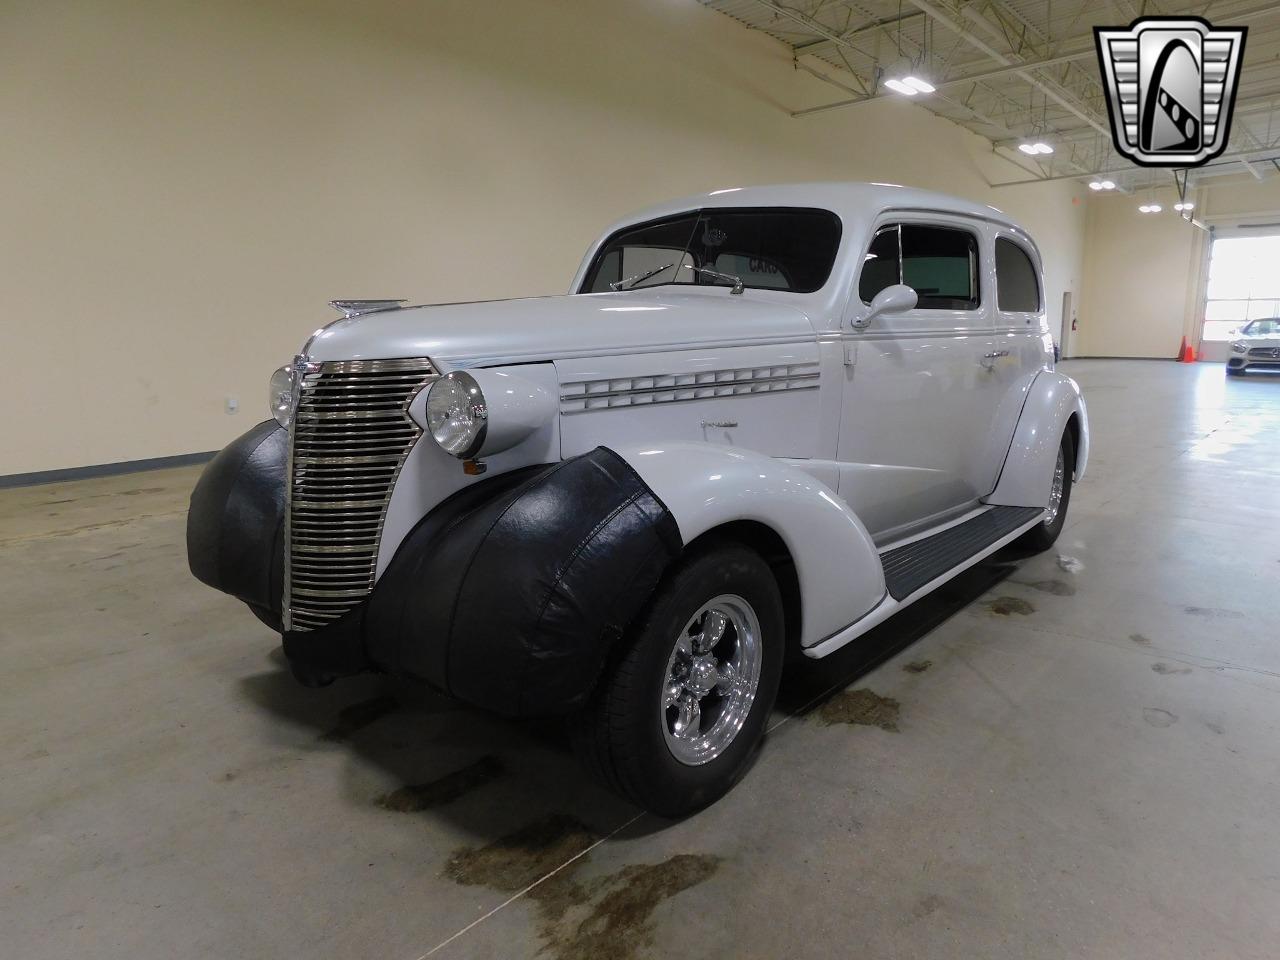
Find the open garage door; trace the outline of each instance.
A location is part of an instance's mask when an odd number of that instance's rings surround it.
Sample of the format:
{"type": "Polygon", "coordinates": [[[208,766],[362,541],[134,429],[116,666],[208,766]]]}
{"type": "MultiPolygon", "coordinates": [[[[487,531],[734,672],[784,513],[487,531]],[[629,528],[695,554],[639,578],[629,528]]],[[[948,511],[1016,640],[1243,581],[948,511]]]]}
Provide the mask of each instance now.
{"type": "Polygon", "coordinates": [[[1198,354],[1203,360],[1225,361],[1229,342],[1234,331],[1252,319],[1280,317],[1280,225],[1268,225],[1265,235],[1233,235],[1217,237],[1212,241],[1204,320],[1198,354]]]}

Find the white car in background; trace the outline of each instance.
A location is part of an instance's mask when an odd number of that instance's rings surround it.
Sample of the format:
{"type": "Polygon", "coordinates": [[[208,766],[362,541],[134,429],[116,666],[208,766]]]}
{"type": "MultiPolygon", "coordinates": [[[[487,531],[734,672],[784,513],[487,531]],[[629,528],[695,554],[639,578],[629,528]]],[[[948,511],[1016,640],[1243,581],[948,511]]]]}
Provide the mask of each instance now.
{"type": "Polygon", "coordinates": [[[404,308],[399,301],[334,301],[345,316],[317,332],[271,383],[271,418],[219,453],[194,490],[188,524],[189,565],[199,579],[241,599],[280,635],[296,677],[309,685],[368,670],[416,678],[468,703],[511,716],[568,714],[585,759],[619,792],[661,815],[683,815],[715,801],[744,773],[762,738],[788,653],[823,658],[1009,542],[1044,551],[1056,540],[1089,451],[1088,417],[1078,385],[1054,369],[1038,249],[1030,236],[995,208],[913,189],[875,184],[812,184],[723,190],[661,205],[614,224],[590,247],[566,296],[404,308]]]}
{"type": "Polygon", "coordinates": [[[1280,318],[1268,318],[1251,321],[1234,333],[1230,343],[1226,372],[1228,376],[1240,376],[1251,370],[1263,369],[1270,370],[1280,370],[1280,318]]]}

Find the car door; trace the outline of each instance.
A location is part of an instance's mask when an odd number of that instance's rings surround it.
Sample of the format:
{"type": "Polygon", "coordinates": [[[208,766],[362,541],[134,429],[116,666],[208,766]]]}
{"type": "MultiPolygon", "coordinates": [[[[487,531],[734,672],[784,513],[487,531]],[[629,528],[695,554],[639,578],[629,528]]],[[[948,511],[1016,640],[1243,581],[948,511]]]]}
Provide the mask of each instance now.
{"type": "Polygon", "coordinates": [[[981,389],[988,373],[983,355],[991,351],[993,328],[986,305],[992,294],[985,264],[985,225],[979,221],[953,215],[904,213],[881,216],[869,240],[841,330],[845,357],[841,423],[838,442],[839,492],[881,543],[974,505],[985,492],[984,443],[991,414],[991,394],[981,389]],[[916,309],[877,317],[861,328],[876,292],[899,281],[917,290],[916,309]]]}
{"type": "Polygon", "coordinates": [[[979,379],[979,388],[984,395],[982,403],[987,412],[986,435],[977,483],[984,497],[994,489],[1032,381],[1052,361],[1052,341],[1048,331],[1040,260],[1034,244],[1020,231],[993,225],[991,229],[992,256],[988,258],[991,272],[993,335],[983,357],[983,373],[979,379]]]}

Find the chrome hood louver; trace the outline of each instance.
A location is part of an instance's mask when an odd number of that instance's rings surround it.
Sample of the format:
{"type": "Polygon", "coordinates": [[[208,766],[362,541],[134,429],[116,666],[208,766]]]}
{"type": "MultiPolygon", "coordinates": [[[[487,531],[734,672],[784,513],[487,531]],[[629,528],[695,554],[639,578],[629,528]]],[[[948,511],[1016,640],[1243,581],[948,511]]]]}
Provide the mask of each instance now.
{"type": "Polygon", "coordinates": [[[395,480],[408,453],[423,431],[406,412],[416,394],[440,375],[427,358],[409,359],[333,361],[311,364],[299,379],[297,408],[290,429],[288,493],[285,524],[284,628],[296,631],[312,630],[337,619],[365,598],[373,587],[383,522],[395,480]]]}

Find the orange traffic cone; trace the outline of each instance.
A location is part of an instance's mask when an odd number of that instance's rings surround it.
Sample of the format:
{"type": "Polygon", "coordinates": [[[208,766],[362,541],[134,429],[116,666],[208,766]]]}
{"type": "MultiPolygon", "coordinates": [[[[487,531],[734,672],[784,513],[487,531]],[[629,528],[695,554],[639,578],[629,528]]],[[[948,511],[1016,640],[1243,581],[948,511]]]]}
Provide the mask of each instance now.
{"type": "Polygon", "coordinates": [[[1179,351],[1178,362],[1190,363],[1196,361],[1196,354],[1184,335],[1181,342],[1181,346],[1179,351]]]}

